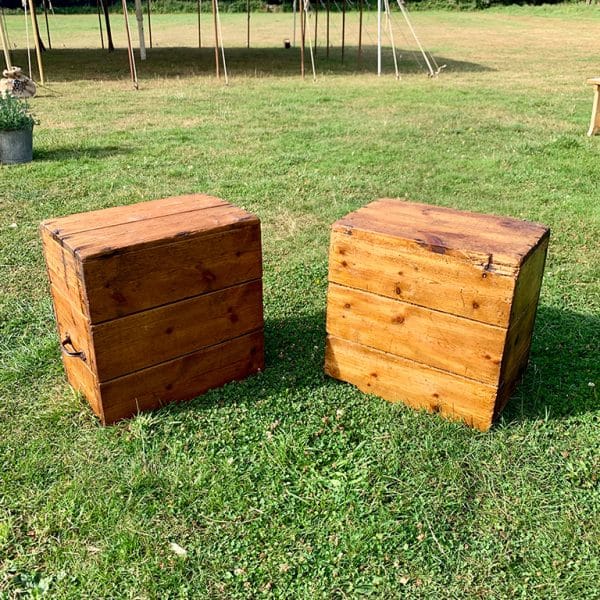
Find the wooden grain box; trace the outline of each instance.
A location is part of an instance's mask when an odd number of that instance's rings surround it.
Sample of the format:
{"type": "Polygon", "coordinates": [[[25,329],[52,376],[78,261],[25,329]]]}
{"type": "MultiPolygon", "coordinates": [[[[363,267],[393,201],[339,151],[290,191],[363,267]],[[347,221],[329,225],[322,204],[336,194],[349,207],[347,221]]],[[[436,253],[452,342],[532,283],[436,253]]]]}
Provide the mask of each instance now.
{"type": "Polygon", "coordinates": [[[507,402],[527,364],[549,237],[549,229],[543,226],[510,218],[503,218],[390,199],[380,199],[333,223],[331,236],[327,309],[327,337],[325,369],[330,376],[355,384],[363,391],[460,420],[486,431],[507,402]]]}
{"type": "Polygon", "coordinates": [[[264,367],[261,236],[259,218],[220,199],[203,195],[187,195],[46,220],[40,228],[65,367],[69,381],[74,388],[83,392],[103,423],[109,423],[167,403],[191,398],[233,380],[241,379],[264,367]]]}

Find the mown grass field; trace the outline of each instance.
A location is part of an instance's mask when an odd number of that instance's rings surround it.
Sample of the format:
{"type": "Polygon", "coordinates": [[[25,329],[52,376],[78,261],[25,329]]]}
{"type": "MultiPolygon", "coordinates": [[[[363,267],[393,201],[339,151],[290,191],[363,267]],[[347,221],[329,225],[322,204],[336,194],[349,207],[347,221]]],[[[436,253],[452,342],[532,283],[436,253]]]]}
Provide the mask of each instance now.
{"type": "MultiPolygon", "coordinates": [[[[358,73],[351,41],[343,66],[338,49],[326,61],[319,47],[317,83],[297,77],[298,53],[282,49],[282,38],[291,36],[290,15],[253,15],[253,38],[261,47],[245,54],[245,15],[224,15],[224,35],[229,47],[230,87],[212,77],[212,50],[195,48],[194,15],[156,16],[153,20],[156,47],[140,70],[141,90],[130,90],[120,20],[112,16],[118,51],[110,56],[99,50],[94,15],[52,18],[54,50],[45,56],[49,84],[31,104],[38,118],[33,164],[0,169],[0,597],[113,598],[399,598],[599,598],[600,562],[599,418],[600,260],[600,138],[586,138],[592,95],[584,79],[598,74],[599,11],[594,7],[502,10],[468,14],[428,12],[414,14],[415,26],[446,71],[433,81],[418,70],[400,33],[402,80],[394,80],[389,50],[382,79],[375,76],[371,46],[358,73]],[[216,194],[257,213],[263,221],[267,366],[264,373],[193,400],[106,429],[99,426],[85,402],[65,384],[37,228],[43,218],[194,191],[216,194]],[[498,424],[486,434],[368,396],[322,375],[328,232],[331,221],[379,196],[403,196],[420,201],[541,221],[553,229],[529,369],[498,424]],[[186,557],[172,553],[172,541],[187,550],[186,557]]],[[[7,18],[12,43],[22,40],[23,18],[7,18]]],[[[27,65],[22,50],[14,62],[27,65]]]]}

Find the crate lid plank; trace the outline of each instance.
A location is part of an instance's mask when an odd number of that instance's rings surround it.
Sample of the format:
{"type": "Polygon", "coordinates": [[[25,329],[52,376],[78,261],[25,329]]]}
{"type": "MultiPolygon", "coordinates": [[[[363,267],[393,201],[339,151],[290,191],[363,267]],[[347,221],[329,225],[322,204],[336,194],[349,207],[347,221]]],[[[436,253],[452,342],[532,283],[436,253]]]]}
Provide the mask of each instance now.
{"type": "Polygon", "coordinates": [[[82,261],[103,258],[124,252],[128,252],[160,243],[165,244],[186,238],[213,234],[217,232],[257,222],[257,217],[244,210],[229,204],[219,199],[197,194],[106,209],[45,221],[42,225],[61,245],[73,253],[82,261]]]}
{"type": "Polygon", "coordinates": [[[490,269],[495,265],[519,267],[543,237],[549,235],[549,229],[542,225],[507,217],[500,217],[392,199],[384,198],[373,202],[339,220],[333,225],[333,229],[351,234],[355,230],[394,237],[408,245],[417,245],[435,253],[458,257],[469,261],[487,259],[490,269]]]}

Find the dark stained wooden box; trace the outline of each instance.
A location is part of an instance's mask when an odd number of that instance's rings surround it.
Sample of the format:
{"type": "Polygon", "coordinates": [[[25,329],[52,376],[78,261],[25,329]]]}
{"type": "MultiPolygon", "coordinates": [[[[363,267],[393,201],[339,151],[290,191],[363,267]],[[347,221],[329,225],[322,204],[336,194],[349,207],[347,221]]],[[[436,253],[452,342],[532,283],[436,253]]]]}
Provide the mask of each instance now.
{"type": "Polygon", "coordinates": [[[326,371],[329,375],[354,384],[364,391],[461,420],[482,430],[488,429],[511,395],[527,363],[550,231],[543,226],[510,218],[503,218],[383,198],[335,222],[332,228],[330,252],[327,321],[326,371]]]}
{"type": "Polygon", "coordinates": [[[96,211],[45,221],[40,228],[66,371],[70,385],[84,393],[102,423],[109,423],[167,403],[191,398],[233,380],[239,380],[264,367],[261,236],[259,218],[220,199],[203,195],[189,195],[96,211]]]}

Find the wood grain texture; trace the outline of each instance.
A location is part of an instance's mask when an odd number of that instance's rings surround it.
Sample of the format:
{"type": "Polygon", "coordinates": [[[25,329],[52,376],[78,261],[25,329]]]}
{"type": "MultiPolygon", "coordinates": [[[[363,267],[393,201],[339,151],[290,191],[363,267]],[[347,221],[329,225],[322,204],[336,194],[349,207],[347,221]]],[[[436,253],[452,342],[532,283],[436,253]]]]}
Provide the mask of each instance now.
{"type": "Polygon", "coordinates": [[[264,340],[262,331],[257,331],[229,341],[198,351],[141,371],[100,384],[100,393],[102,397],[104,413],[101,417],[106,424],[135,415],[139,412],[158,408],[168,403],[190,399],[231,381],[240,380],[264,368],[264,340]]]}
{"type": "Polygon", "coordinates": [[[496,387],[442,371],[387,353],[329,335],[326,342],[325,370],[330,376],[354,384],[363,392],[376,395],[392,402],[402,402],[416,408],[438,413],[447,418],[460,420],[485,432],[491,426],[496,396],[496,387]]]}
{"type": "Polygon", "coordinates": [[[519,266],[542,238],[548,234],[548,229],[541,225],[506,217],[499,217],[404,201],[397,199],[379,199],[337,221],[333,228],[347,233],[355,229],[359,229],[391,236],[403,241],[410,246],[418,245],[428,249],[437,254],[448,254],[470,260],[488,257],[488,270],[501,265],[519,266]]]}
{"type": "Polygon", "coordinates": [[[532,304],[537,306],[539,298],[542,282],[549,241],[548,237],[541,240],[539,244],[530,255],[519,271],[512,302],[510,324],[514,323],[523,313],[527,311],[532,304]]]}
{"type": "Polygon", "coordinates": [[[75,354],[83,352],[84,356],[62,354],[70,385],[85,394],[95,412],[103,422],[110,422],[165,403],[195,396],[229,381],[242,378],[264,366],[261,233],[258,218],[219,199],[200,195],[190,195],[50,220],[40,227],[60,339],[70,338],[68,349],[75,354]]]}
{"type": "Polygon", "coordinates": [[[79,269],[79,265],[72,253],[65,250],[50,234],[43,226],[40,231],[47,272],[50,283],[64,295],[82,313],[86,312],[86,302],[81,273],[79,269]]]}
{"type": "Polygon", "coordinates": [[[485,266],[462,260],[452,256],[436,254],[417,245],[411,248],[397,243],[395,238],[368,231],[354,231],[352,237],[334,229],[331,236],[329,264],[329,281],[472,319],[498,326],[508,327],[517,271],[510,275],[486,270],[485,266]]]}
{"type": "Polygon", "coordinates": [[[49,219],[42,223],[41,227],[48,230],[51,235],[60,238],[82,232],[118,225],[148,220],[180,213],[227,205],[225,201],[218,198],[201,194],[191,194],[149,201],[74,214],[62,217],[49,219]]]}
{"type": "Polygon", "coordinates": [[[262,298],[262,280],[251,282],[202,295],[92,326],[91,332],[95,353],[89,362],[101,382],[157,364],[208,346],[213,345],[263,327],[262,298]]]}
{"type": "Polygon", "coordinates": [[[150,246],[154,246],[197,236],[213,234],[217,232],[258,222],[256,217],[240,209],[229,205],[194,211],[174,214],[150,220],[133,222],[61,236],[60,242],[68,248],[82,261],[102,257],[109,258],[121,252],[137,250],[150,246]]]}
{"type": "Polygon", "coordinates": [[[114,255],[109,260],[103,259],[91,260],[83,262],[83,273],[89,313],[92,323],[99,323],[165,304],[260,278],[262,273],[261,236],[259,223],[252,223],[248,226],[226,230],[217,234],[177,241],[166,245],[152,246],[136,251],[114,255]]]}
{"type": "Polygon", "coordinates": [[[506,330],[455,316],[330,283],[328,293],[327,318],[327,332],[335,336],[463,376],[494,385],[498,385],[506,330]]]}
{"type": "Polygon", "coordinates": [[[527,364],[550,231],[544,226],[512,219],[464,212],[383,198],[337,221],[332,227],[329,267],[326,372],[391,401],[401,400],[411,405],[453,416],[484,430],[489,427],[514,390],[527,364]]]}

